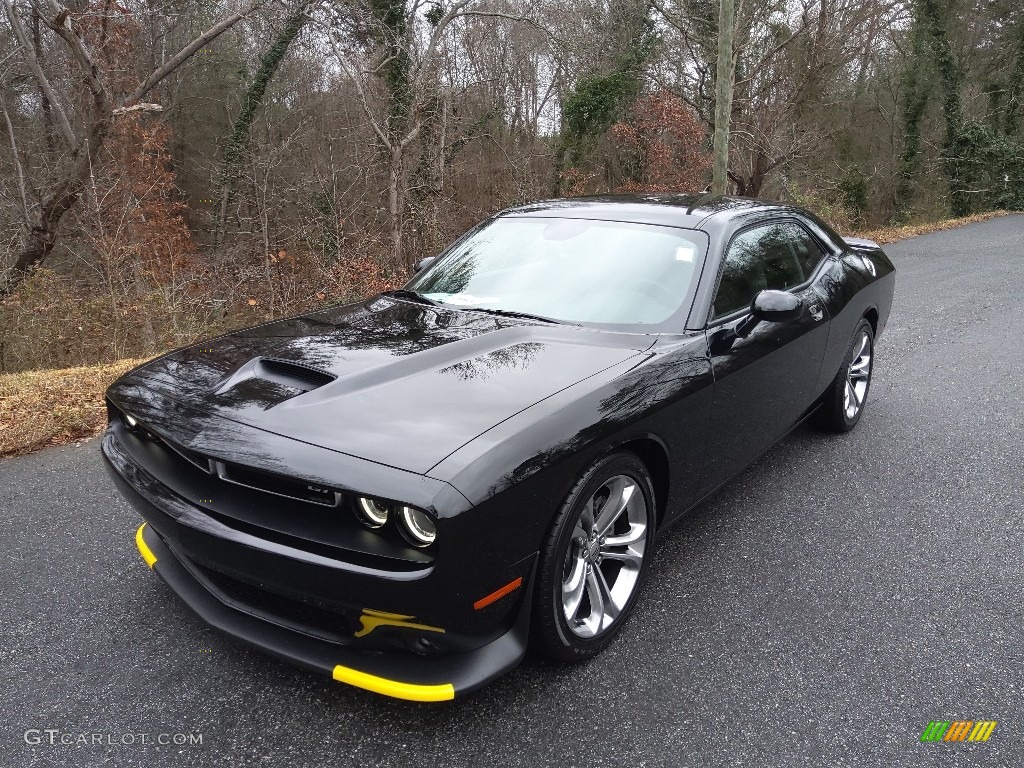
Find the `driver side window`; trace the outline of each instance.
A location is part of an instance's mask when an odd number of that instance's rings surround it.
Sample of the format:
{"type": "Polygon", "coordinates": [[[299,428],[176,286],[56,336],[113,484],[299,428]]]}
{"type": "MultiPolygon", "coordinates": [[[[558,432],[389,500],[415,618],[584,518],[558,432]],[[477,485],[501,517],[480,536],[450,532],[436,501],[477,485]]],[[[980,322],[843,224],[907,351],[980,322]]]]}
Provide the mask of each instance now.
{"type": "Polygon", "coordinates": [[[742,232],[734,238],[727,252],[720,282],[714,303],[713,317],[718,318],[749,306],[756,295],[765,289],[787,290],[802,283],[806,278],[804,269],[790,245],[791,234],[786,223],[778,223],[753,228],[742,232]]]}

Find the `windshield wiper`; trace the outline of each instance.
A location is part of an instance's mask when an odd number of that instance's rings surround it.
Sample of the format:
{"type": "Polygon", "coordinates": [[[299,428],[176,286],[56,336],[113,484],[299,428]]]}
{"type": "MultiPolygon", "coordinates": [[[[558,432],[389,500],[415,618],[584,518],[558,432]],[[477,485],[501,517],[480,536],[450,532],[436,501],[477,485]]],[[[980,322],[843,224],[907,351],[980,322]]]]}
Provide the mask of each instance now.
{"type": "Polygon", "coordinates": [[[493,308],[467,306],[462,308],[470,310],[507,317],[534,320],[556,324],[566,324],[566,322],[543,316],[529,313],[493,308]]]}
{"type": "Polygon", "coordinates": [[[384,291],[382,295],[408,300],[424,304],[435,306],[439,305],[440,303],[414,291],[403,289],[384,291]]]}
{"type": "Polygon", "coordinates": [[[475,311],[512,318],[532,320],[555,324],[565,324],[565,322],[540,315],[503,309],[458,305],[451,305],[431,299],[426,296],[415,291],[404,289],[397,289],[383,292],[382,295],[416,302],[433,306],[439,306],[443,304],[451,308],[475,311]]]}

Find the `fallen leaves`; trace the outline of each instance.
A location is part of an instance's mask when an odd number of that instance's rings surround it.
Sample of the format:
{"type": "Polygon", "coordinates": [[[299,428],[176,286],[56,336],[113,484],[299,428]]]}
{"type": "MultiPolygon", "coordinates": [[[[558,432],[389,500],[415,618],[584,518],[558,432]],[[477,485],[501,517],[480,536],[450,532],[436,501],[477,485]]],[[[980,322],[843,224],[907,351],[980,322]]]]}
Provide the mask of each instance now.
{"type": "Polygon", "coordinates": [[[845,233],[851,236],[869,239],[883,245],[914,237],[939,231],[947,230],[974,223],[978,223],[1002,216],[1008,215],[1008,211],[992,211],[959,218],[944,219],[939,221],[891,227],[884,227],[868,231],[845,233]]]}
{"type": "Polygon", "coordinates": [[[104,428],[107,420],[103,396],[108,384],[141,361],[130,359],[106,365],[55,370],[40,370],[0,375],[0,457],[26,454],[51,445],[65,444],[96,435],[104,428]]]}

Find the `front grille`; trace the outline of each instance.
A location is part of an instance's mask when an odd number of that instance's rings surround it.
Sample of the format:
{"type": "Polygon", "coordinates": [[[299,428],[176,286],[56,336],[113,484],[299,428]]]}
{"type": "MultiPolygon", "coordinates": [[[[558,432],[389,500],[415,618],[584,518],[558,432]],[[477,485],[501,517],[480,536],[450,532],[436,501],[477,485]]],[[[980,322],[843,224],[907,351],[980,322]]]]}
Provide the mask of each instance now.
{"type": "Polygon", "coordinates": [[[342,497],[341,493],[319,486],[225,462],[214,461],[213,465],[218,476],[226,482],[280,496],[329,507],[340,507],[342,497]]]}
{"type": "Polygon", "coordinates": [[[240,486],[308,503],[329,507],[339,507],[342,502],[342,494],[329,488],[231,463],[214,460],[198,452],[183,447],[168,439],[146,430],[153,440],[172,451],[207,474],[214,474],[222,480],[240,486]]]}
{"type": "Polygon", "coordinates": [[[179,559],[191,566],[189,570],[213,593],[222,601],[234,608],[266,621],[334,643],[349,644],[358,628],[358,620],[350,614],[336,612],[308,603],[287,598],[273,593],[187,560],[179,555],[179,559]]]}
{"type": "Polygon", "coordinates": [[[183,447],[173,442],[158,436],[154,436],[157,441],[169,448],[187,461],[208,474],[212,474],[214,470],[212,465],[210,459],[199,453],[183,447]]]}

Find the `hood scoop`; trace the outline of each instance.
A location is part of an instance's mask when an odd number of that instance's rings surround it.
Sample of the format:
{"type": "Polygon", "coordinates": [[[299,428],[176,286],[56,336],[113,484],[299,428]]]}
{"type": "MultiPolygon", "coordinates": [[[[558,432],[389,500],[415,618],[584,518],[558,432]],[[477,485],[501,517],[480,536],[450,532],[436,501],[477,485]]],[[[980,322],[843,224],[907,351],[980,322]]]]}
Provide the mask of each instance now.
{"type": "Polygon", "coordinates": [[[264,397],[275,392],[283,394],[265,407],[271,407],[278,402],[316,389],[334,381],[336,376],[313,367],[291,361],[275,358],[257,357],[244,364],[228,377],[220,382],[214,390],[213,395],[229,397],[239,395],[243,391],[262,389],[264,397]],[[264,382],[274,386],[268,387],[259,385],[264,382]]]}

